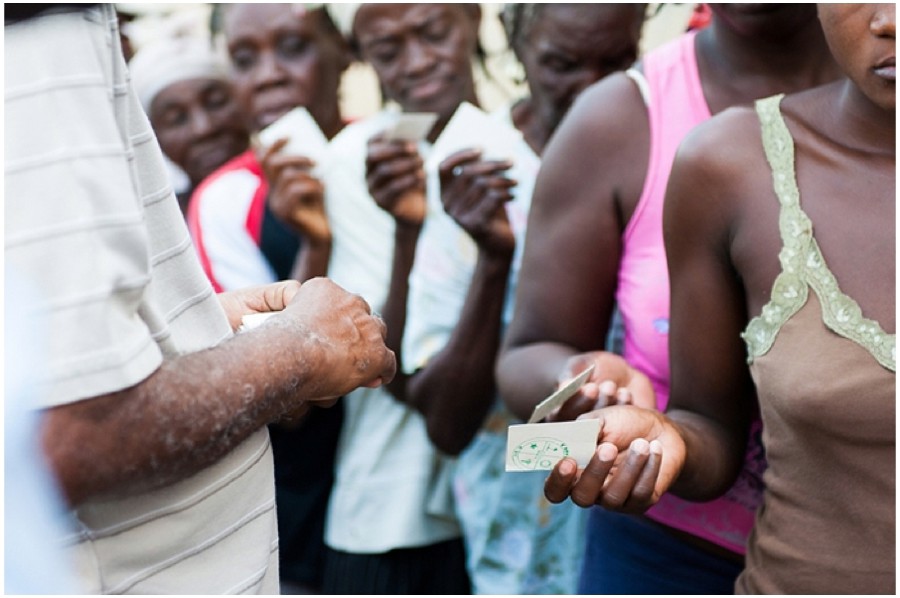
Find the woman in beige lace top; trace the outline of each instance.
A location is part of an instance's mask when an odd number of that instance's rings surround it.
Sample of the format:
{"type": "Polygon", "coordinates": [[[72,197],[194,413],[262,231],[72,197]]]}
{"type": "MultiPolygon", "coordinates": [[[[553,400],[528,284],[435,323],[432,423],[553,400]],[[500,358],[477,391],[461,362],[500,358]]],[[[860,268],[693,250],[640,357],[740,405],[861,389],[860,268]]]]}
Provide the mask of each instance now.
{"type": "Polygon", "coordinates": [[[672,381],[669,409],[665,415],[620,405],[592,413],[603,420],[599,452],[579,476],[572,461],[562,461],[547,480],[547,497],[627,511],[644,511],[667,490],[689,499],[708,500],[728,488],[740,467],[752,405],[760,401],[768,463],[765,495],[748,548],[746,567],[735,589],[752,593],[895,593],[895,248],[896,176],[895,153],[895,4],[822,4],[818,13],[830,46],[847,79],[803,93],[761,100],[755,107],[728,110],[697,129],[681,146],[667,191],[665,229],[672,288],[670,342],[672,381]],[[615,470],[598,457],[617,453],[615,470]]]}

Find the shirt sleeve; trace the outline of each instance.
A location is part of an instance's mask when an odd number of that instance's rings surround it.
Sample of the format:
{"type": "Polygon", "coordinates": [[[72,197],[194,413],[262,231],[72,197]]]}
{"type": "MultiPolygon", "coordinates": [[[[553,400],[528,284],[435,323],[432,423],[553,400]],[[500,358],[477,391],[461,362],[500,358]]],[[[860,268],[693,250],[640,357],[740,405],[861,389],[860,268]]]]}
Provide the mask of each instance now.
{"type": "Polygon", "coordinates": [[[162,361],[162,355],[140,313],[143,295],[150,279],[150,253],[132,141],[139,134],[129,128],[135,117],[129,111],[140,110],[130,94],[124,62],[107,28],[90,11],[41,17],[5,27],[5,261],[40,292],[34,306],[46,323],[49,336],[43,367],[49,388],[41,397],[42,406],[61,404],[112,392],[136,384],[154,371],[162,361]]]}
{"type": "Polygon", "coordinates": [[[236,170],[222,174],[192,196],[190,224],[192,238],[205,271],[216,289],[226,291],[239,289],[247,286],[271,283],[277,280],[276,275],[247,228],[247,217],[260,182],[256,175],[246,170],[236,170]]]}

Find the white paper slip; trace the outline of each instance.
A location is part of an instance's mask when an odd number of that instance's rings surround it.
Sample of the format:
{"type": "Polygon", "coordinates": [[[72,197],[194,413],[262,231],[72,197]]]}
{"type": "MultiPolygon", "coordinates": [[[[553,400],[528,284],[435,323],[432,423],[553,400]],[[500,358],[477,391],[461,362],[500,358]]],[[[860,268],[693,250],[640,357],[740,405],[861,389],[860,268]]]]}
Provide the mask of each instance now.
{"type": "Polygon", "coordinates": [[[273,312],[254,313],[242,316],[242,323],[237,332],[242,332],[254,328],[260,325],[269,318],[279,313],[281,313],[277,311],[273,312]]]}
{"type": "Polygon", "coordinates": [[[596,366],[592,365],[578,375],[571,379],[556,391],[537,405],[527,423],[529,424],[538,422],[546,417],[547,415],[574,395],[587,380],[596,366]]]}
{"type": "Polygon", "coordinates": [[[571,457],[576,461],[580,469],[585,467],[596,449],[600,423],[599,419],[583,419],[574,421],[515,425],[509,426],[505,471],[509,472],[547,470],[551,470],[562,458],[571,457]]]}
{"type": "Polygon", "coordinates": [[[325,161],[328,155],[328,140],[306,108],[298,106],[258,133],[258,139],[265,147],[269,147],[281,138],[289,138],[288,144],[280,151],[286,154],[308,157],[316,163],[318,169],[325,161]]]}
{"type": "Polygon", "coordinates": [[[482,160],[513,160],[517,154],[517,149],[524,141],[519,131],[514,127],[491,116],[468,102],[464,102],[458,108],[434,144],[426,165],[426,169],[436,169],[440,162],[457,151],[473,148],[482,149],[482,160]]]}
{"type": "Polygon", "coordinates": [[[437,119],[437,113],[397,113],[394,117],[392,124],[387,127],[384,132],[385,137],[390,140],[405,140],[418,142],[426,138],[433,127],[437,119]]]}

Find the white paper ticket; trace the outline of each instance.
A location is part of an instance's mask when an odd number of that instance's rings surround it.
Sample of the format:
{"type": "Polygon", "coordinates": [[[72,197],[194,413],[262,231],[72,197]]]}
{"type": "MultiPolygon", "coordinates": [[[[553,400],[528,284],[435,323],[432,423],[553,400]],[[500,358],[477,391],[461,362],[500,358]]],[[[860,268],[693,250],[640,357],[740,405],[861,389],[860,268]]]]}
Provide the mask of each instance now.
{"type": "Polygon", "coordinates": [[[276,311],[274,312],[265,312],[248,314],[242,317],[242,324],[238,331],[239,332],[245,331],[256,327],[260,325],[270,317],[271,317],[281,312],[276,311]]]}
{"type": "Polygon", "coordinates": [[[533,423],[538,422],[544,418],[557,407],[561,405],[575,394],[585,383],[596,366],[592,365],[570,380],[560,388],[536,406],[532,414],[527,423],[533,423]]]}
{"type": "Polygon", "coordinates": [[[509,426],[505,471],[510,472],[550,470],[564,457],[572,457],[577,463],[579,468],[585,468],[596,449],[600,423],[600,419],[583,419],[573,421],[515,425],[509,426]]]}
{"type": "Polygon", "coordinates": [[[397,140],[420,141],[426,138],[437,119],[437,113],[399,113],[394,121],[384,132],[386,138],[390,140],[397,140]]]}

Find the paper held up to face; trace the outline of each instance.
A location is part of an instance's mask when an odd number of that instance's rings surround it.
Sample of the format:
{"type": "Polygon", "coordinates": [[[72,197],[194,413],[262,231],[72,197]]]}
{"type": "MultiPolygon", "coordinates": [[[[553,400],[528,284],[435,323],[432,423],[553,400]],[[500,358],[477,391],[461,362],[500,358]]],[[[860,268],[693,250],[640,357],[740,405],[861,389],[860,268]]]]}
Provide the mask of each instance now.
{"type": "Polygon", "coordinates": [[[425,139],[433,127],[437,119],[437,114],[433,113],[395,113],[391,122],[383,132],[386,139],[391,140],[403,140],[417,142],[425,139]]]}
{"type": "Polygon", "coordinates": [[[288,144],[281,150],[284,154],[305,156],[315,162],[317,170],[324,164],[328,156],[329,142],[308,110],[303,107],[296,107],[264,129],[258,133],[258,139],[263,146],[268,147],[281,138],[289,138],[288,144]]]}
{"type": "Polygon", "coordinates": [[[561,460],[566,457],[574,458],[579,468],[585,468],[596,449],[600,423],[600,419],[582,419],[574,421],[515,425],[509,426],[505,470],[509,472],[551,470],[561,460]]]}
{"type": "Polygon", "coordinates": [[[514,160],[520,146],[524,141],[518,130],[497,118],[491,116],[468,102],[463,102],[458,108],[435,142],[426,165],[426,169],[436,169],[441,162],[450,155],[461,150],[475,148],[482,149],[482,160],[514,160]]]}
{"type": "Polygon", "coordinates": [[[564,403],[576,393],[586,382],[596,366],[592,365],[571,379],[556,391],[537,405],[527,423],[536,423],[543,419],[556,408],[564,403]]]}

